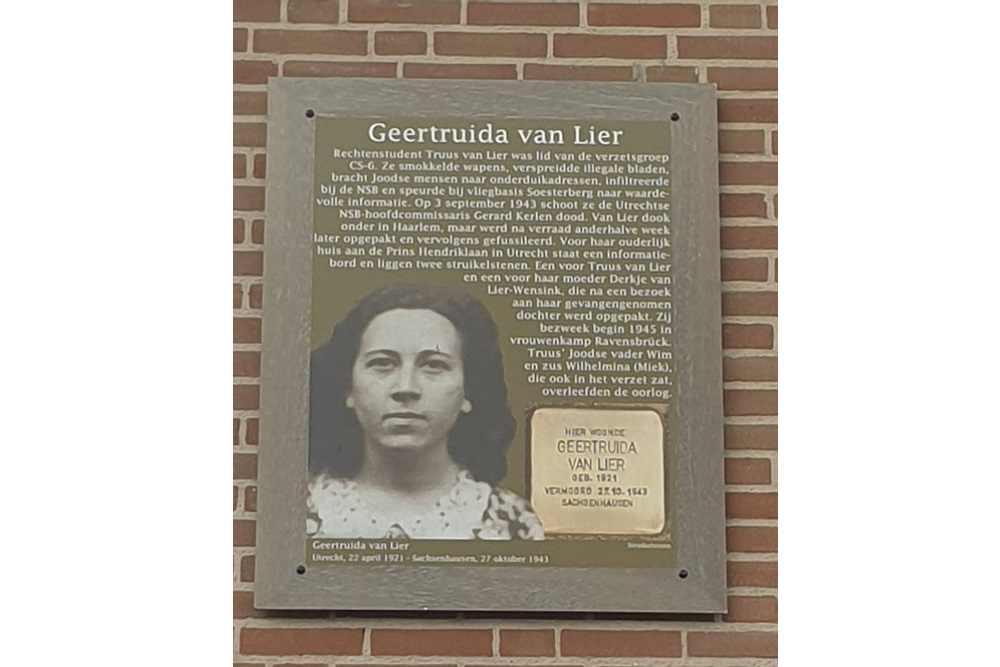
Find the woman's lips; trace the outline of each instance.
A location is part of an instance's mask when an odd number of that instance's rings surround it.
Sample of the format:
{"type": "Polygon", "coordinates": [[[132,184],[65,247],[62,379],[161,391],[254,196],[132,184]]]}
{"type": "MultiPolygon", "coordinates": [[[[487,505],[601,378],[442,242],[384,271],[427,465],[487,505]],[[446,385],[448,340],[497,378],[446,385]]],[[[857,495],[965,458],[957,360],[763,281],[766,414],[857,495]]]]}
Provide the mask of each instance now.
{"type": "Polygon", "coordinates": [[[426,416],[418,413],[410,412],[396,412],[392,413],[388,413],[383,416],[383,421],[394,419],[413,420],[427,420],[426,416]]]}

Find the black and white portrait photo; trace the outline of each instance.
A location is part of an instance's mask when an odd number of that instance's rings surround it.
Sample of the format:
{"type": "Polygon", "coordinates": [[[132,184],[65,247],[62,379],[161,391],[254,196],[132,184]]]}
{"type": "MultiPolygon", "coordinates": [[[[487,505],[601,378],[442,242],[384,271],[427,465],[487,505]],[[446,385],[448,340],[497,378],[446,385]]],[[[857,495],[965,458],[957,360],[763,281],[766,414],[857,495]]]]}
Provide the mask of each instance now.
{"type": "Polygon", "coordinates": [[[526,499],[498,485],[508,472],[506,454],[518,427],[509,406],[497,328],[489,311],[477,298],[462,290],[445,286],[397,285],[380,287],[361,299],[334,328],[330,339],[313,352],[310,365],[309,482],[307,504],[307,533],[310,537],[519,540],[544,540],[542,525],[526,499]]]}

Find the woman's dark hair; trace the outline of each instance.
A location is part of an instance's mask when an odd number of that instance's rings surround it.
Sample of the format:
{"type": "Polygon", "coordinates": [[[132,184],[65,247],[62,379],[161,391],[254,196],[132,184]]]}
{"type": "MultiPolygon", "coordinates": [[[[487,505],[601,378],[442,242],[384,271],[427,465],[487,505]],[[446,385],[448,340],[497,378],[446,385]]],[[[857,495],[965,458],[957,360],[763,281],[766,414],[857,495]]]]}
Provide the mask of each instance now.
{"type": "Polygon", "coordinates": [[[449,435],[448,449],[453,461],[467,469],[476,480],[496,485],[507,473],[506,453],[516,430],[516,423],[509,408],[497,328],[489,312],[479,300],[467,292],[446,286],[396,285],[378,288],[360,300],[334,329],[330,339],[312,354],[310,368],[310,422],[309,461],[311,474],[325,473],[335,477],[351,478],[360,470],[364,455],[363,434],[353,411],[344,404],[351,387],[352,368],[359,351],[361,337],[369,324],[378,314],[397,309],[427,309],[446,317],[456,328],[462,343],[465,397],[474,407],[469,414],[460,414],[449,435]]]}

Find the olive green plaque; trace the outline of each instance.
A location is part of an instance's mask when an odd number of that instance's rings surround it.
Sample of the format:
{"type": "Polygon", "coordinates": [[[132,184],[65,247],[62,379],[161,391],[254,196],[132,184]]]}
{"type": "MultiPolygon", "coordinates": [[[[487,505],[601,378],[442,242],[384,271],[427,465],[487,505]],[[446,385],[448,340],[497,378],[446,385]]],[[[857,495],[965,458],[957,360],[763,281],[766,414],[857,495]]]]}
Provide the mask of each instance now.
{"type": "Polygon", "coordinates": [[[270,86],[256,604],[261,608],[458,609],[508,611],[725,611],[715,96],[708,86],[281,80],[270,86]]]}

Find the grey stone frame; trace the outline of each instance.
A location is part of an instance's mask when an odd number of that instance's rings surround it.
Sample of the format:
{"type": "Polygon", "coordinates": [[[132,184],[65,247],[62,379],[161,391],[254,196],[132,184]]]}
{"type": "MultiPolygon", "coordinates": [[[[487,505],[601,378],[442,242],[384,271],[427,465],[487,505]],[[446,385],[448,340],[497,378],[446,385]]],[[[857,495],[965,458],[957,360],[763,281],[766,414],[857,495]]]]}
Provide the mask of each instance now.
{"type": "Polygon", "coordinates": [[[726,560],[723,471],[723,432],[717,113],[715,88],[700,84],[572,83],[524,82],[273,79],[269,83],[266,212],[255,606],[266,609],[414,610],[557,612],[665,612],[718,613],[726,611],[726,560]],[[674,501],[676,569],[604,568],[519,568],[443,566],[360,566],[310,567],[301,575],[296,568],[305,562],[305,495],[307,481],[314,132],[307,110],[338,117],[598,118],[671,122],[675,396],[670,417],[668,460],[674,501]]]}

